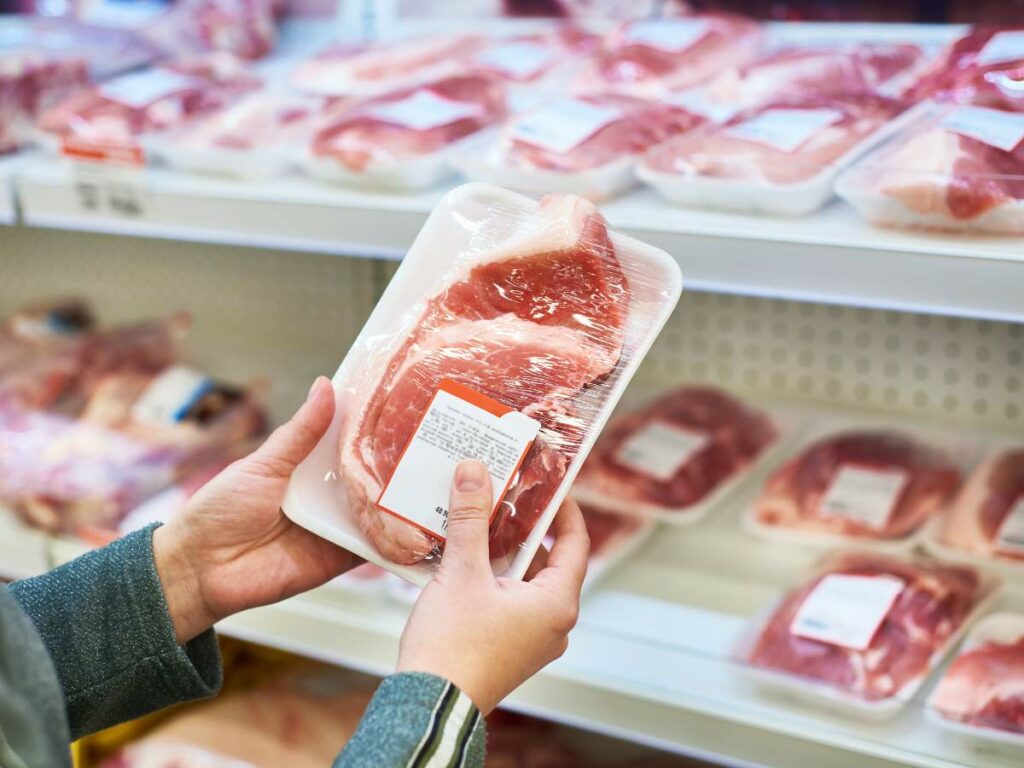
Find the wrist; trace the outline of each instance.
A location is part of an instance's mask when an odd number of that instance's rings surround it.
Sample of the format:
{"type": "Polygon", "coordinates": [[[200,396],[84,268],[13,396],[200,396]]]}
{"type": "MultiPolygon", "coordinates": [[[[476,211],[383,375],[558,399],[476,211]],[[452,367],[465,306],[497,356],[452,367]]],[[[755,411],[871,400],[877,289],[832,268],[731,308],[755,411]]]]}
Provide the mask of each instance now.
{"type": "Polygon", "coordinates": [[[200,571],[190,557],[179,531],[172,523],[155,528],[152,541],[155,564],[174,629],[177,642],[183,645],[211,627],[217,619],[209,609],[203,596],[202,579],[200,571]]]}

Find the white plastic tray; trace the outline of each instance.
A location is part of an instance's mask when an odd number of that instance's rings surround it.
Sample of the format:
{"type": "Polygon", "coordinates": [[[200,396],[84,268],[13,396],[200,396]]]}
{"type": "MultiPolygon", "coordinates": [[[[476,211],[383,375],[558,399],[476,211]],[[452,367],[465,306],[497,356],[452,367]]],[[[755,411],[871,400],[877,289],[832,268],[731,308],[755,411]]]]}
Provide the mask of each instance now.
{"type": "MultiPolygon", "coordinates": [[[[355,347],[367,345],[371,339],[394,333],[397,321],[423,297],[423,283],[434,284],[438,275],[450,268],[456,255],[468,250],[474,231],[498,206],[513,210],[532,210],[538,203],[515,193],[486,184],[467,184],[447,194],[429,218],[356,341],[355,347]]],[[[544,514],[519,550],[505,576],[522,579],[559,506],[597,436],[678,300],[683,281],[676,262],[662,251],[613,232],[612,241],[627,273],[651,275],[649,280],[633,283],[634,306],[657,307],[649,313],[630,312],[624,332],[625,345],[634,351],[611,386],[593,422],[544,514]]],[[[338,472],[337,451],[342,415],[339,408],[327,433],[307,459],[295,470],[282,509],[292,520],[315,533],[416,584],[424,585],[433,574],[433,566],[422,562],[412,566],[400,566],[382,557],[364,536],[352,516],[338,472]]],[[[358,355],[347,355],[332,380],[338,393],[360,380],[358,355]]]]}
{"type": "MultiPolygon", "coordinates": [[[[962,722],[945,717],[934,705],[935,690],[927,700],[925,714],[929,721],[936,726],[964,737],[979,746],[1015,747],[1024,751],[1024,733],[1016,733],[962,722]]],[[[1024,614],[998,612],[984,617],[972,628],[958,653],[970,650],[985,642],[993,641],[1003,643],[1012,643],[1024,635],[1024,614]]],[[[1024,752],[1018,753],[1024,757],[1024,752]]]]}

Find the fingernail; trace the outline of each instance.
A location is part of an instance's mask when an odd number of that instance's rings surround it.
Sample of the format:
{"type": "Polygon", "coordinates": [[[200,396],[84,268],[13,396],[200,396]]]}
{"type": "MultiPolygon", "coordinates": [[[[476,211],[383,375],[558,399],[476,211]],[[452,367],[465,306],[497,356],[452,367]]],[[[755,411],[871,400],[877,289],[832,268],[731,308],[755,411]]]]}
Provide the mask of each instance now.
{"type": "Polygon", "coordinates": [[[481,462],[474,460],[467,460],[462,462],[457,466],[455,478],[455,486],[457,491],[464,492],[474,492],[480,490],[484,485],[486,478],[486,468],[481,462]]]}
{"type": "Polygon", "coordinates": [[[308,402],[312,398],[314,394],[317,390],[323,378],[322,376],[318,376],[314,381],[307,395],[306,401],[308,402]]]}

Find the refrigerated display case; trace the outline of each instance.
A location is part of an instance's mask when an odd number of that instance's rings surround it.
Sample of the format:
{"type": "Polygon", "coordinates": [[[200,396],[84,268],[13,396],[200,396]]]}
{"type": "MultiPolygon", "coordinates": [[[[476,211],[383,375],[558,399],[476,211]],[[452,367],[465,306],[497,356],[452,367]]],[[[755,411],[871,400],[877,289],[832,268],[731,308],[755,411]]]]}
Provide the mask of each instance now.
{"type": "MultiPolygon", "coordinates": [[[[589,585],[568,653],[509,697],[507,708],[720,764],[1007,768],[1020,763],[1024,747],[1011,742],[983,743],[938,725],[928,699],[962,635],[987,611],[1024,611],[1024,570],[1014,562],[995,567],[972,560],[969,566],[991,580],[927,660],[924,682],[893,705],[868,712],[772,685],[751,669],[743,650],[778,600],[806,584],[832,543],[759,536],[747,524],[767,480],[829,424],[872,425],[912,434],[944,434],[964,475],[1001,447],[1024,444],[1024,252],[1020,236],[875,228],[839,199],[802,219],[679,207],[638,186],[599,205],[612,227],[667,251],[682,267],[685,295],[627,393],[624,412],[684,383],[722,387],[782,418],[779,443],[718,495],[691,527],[659,523],[643,542],[589,585]]],[[[153,166],[95,168],[44,155],[26,155],[9,167],[19,224],[0,230],[0,314],[44,295],[85,294],[114,322],[187,309],[196,319],[186,358],[219,378],[242,381],[267,373],[274,379],[266,400],[273,422],[286,418],[314,375],[332,372],[354,339],[430,211],[458,179],[454,176],[426,191],[405,194],[330,185],[294,173],[269,182],[239,181],[153,166]]],[[[226,619],[220,632],[375,674],[390,670],[410,600],[393,591],[327,588],[226,619]]],[[[766,30],[776,46],[911,42],[933,55],[965,31],[952,26],[776,24],[766,30]]],[[[84,552],[83,542],[28,530],[4,516],[0,547],[0,575],[20,578],[84,552]]],[[[328,41],[323,31],[296,21],[285,26],[279,56],[306,57],[328,41]]],[[[896,557],[932,553],[948,564],[961,560],[926,545],[927,530],[896,557]]],[[[409,21],[416,34],[439,19],[409,21]]],[[[267,72],[288,62],[271,58],[267,72]]]]}

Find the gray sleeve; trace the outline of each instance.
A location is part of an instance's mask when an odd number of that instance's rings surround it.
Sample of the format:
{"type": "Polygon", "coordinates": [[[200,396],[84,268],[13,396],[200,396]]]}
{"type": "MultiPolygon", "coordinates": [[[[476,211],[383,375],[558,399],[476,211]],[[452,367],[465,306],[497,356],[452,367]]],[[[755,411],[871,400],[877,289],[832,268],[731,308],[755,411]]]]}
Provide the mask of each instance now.
{"type": "Polygon", "coordinates": [[[427,768],[483,768],[485,752],[485,723],[480,713],[466,694],[442,678],[422,673],[402,673],[385,678],[370,703],[356,732],[336,761],[334,768],[427,768]]]}
{"type": "Polygon", "coordinates": [[[152,547],[154,524],[41,576],[16,582],[9,589],[33,623],[50,656],[62,688],[71,734],[73,739],[182,701],[212,696],[220,689],[222,674],[219,650],[212,629],[183,646],[178,645],[155,565],[152,547]]]}

